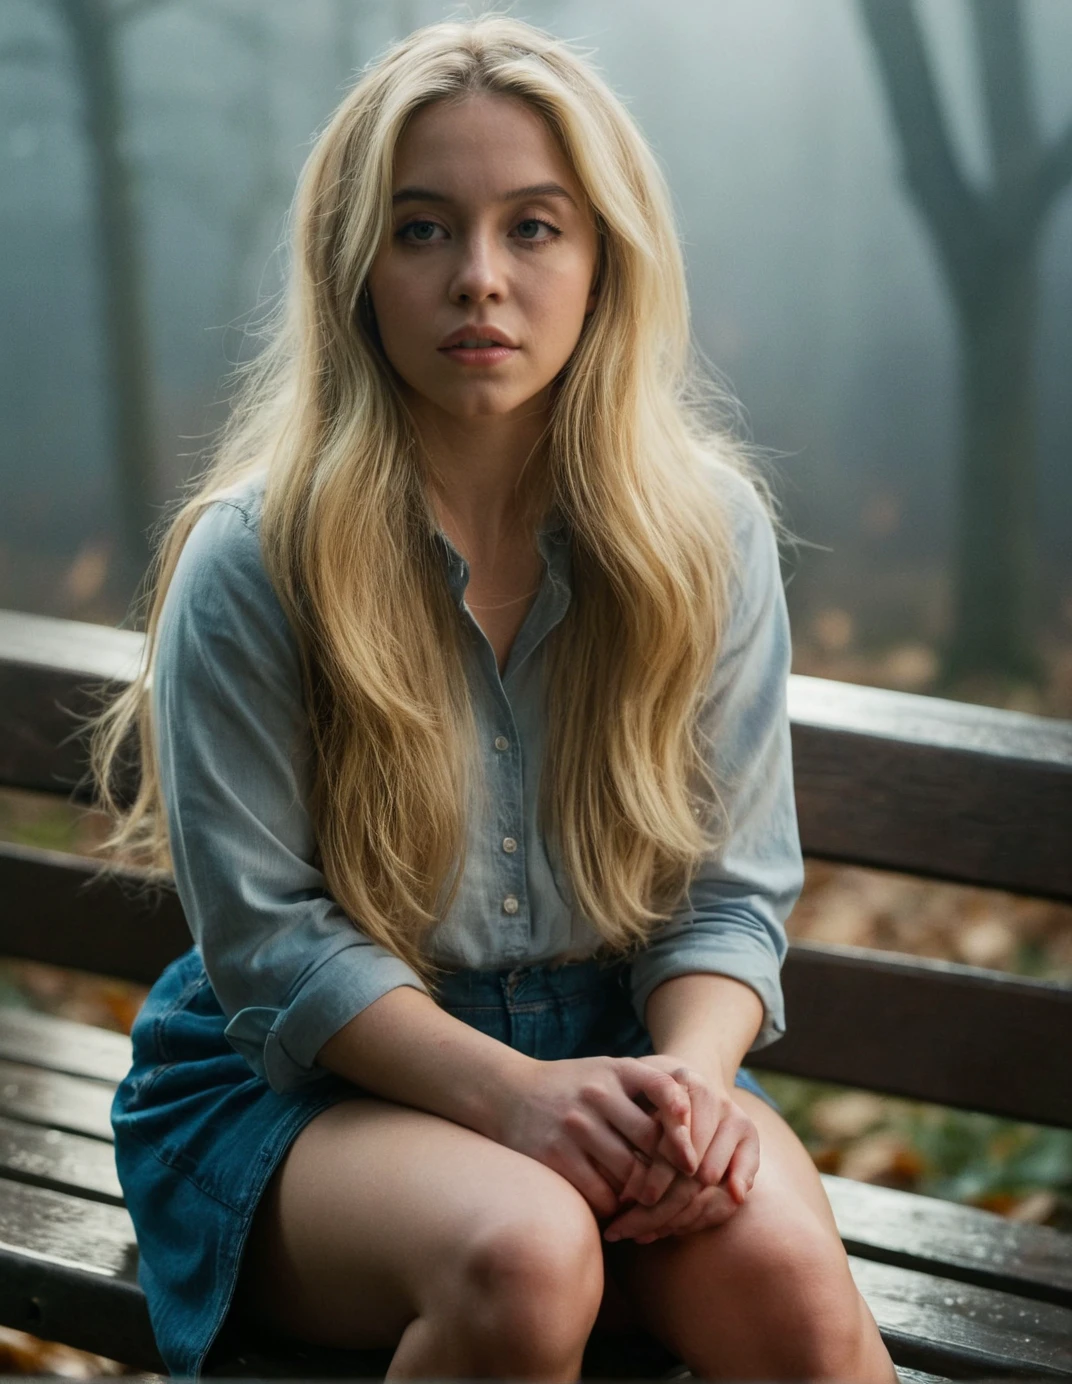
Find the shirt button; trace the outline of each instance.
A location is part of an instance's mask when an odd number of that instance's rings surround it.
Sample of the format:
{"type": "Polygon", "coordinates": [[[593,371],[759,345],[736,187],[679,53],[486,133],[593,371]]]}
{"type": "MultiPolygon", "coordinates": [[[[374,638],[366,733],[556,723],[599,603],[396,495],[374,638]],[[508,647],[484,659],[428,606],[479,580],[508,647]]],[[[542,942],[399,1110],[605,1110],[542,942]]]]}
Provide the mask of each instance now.
{"type": "Polygon", "coordinates": [[[502,735],[495,736],[494,747],[501,752],[507,750],[509,747],[509,743],[508,738],[502,735]]]}
{"type": "Polygon", "coordinates": [[[512,895],[507,895],[503,901],[503,911],[510,915],[516,914],[519,910],[520,905],[516,896],[512,895]]]}
{"type": "Polygon", "coordinates": [[[503,839],[502,848],[506,853],[514,853],[517,849],[518,842],[513,837],[507,837],[503,839]]]}

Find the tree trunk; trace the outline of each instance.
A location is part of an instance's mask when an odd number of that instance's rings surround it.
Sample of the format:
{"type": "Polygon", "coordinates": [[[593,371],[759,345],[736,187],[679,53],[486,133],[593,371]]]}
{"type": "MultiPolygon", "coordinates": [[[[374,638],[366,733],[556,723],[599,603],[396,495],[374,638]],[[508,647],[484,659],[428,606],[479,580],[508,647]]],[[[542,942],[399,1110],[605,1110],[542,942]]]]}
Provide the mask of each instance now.
{"type": "Polygon", "coordinates": [[[120,518],[120,559],[111,584],[121,599],[128,599],[145,569],[149,554],[147,531],[153,520],[154,444],[151,401],[151,370],[142,251],[132,179],[124,157],[122,99],[116,49],[116,24],[102,0],[62,0],[58,10],[66,24],[81,92],[103,324],[103,354],[106,396],[110,402],[117,496],[120,518]]]}
{"type": "Polygon", "coordinates": [[[1038,242],[1033,240],[989,258],[988,272],[974,278],[973,290],[955,294],[961,352],[962,452],[960,461],[953,618],[944,671],[947,683],[973,675],[1005,674],[1013,678],[1037,679],[1041,672],[1032,634],[1036,604],[1037,562],[1034,548],[1035,358],[1038,294],[1038,242]]]}

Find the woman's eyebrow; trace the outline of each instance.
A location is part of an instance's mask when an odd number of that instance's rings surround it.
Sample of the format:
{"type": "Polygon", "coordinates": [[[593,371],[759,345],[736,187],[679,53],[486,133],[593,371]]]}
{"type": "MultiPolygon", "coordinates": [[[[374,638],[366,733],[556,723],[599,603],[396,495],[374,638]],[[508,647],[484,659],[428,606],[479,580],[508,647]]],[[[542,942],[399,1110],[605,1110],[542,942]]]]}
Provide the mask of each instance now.
{"type": "MultiPolygon", "coordinates": [[[[498,199],[502,203],[528,198],[541,197],[556,197],[565,199],[576,207],[576,201],[565,188],[554,182],[544,182],[512,190],[498,199]]],[[[451,203],[454,199],[444,193],[431,189],[414,186],[406,186],[392,193],[392,204],[397,205],[404,202],[413,201],[451,203]]]]}

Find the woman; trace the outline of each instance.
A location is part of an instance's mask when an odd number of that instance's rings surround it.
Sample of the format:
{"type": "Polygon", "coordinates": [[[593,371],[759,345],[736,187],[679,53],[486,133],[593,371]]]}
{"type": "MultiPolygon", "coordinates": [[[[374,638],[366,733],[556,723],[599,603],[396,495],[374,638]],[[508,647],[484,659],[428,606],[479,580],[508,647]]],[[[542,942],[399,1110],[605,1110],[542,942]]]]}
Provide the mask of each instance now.
{"type": "Polygon", "coordinates": [[[144,673],[97,727],[96,767],[104,796],[126,732],[140,731],[143,781],[114,838],[172,871],[197,944],[158,980],[134,1028],[134,1064],[113,1105],[117,1163],[142,1252],[140,1270],[162,1354],[172,1371],[197,1375],[224,1322],[335,1348],[394,1347],[390,1375],[576,1378],[592,1324],[624,1305],[702,1376],[895,1379],[871,1314],[855,1289],[822,1186],[804,1149],[739,1062],[785,1029],[778,978],[788,913],[802,886],[785,701],[790,642],[768,495],[743,452],[706,419],[690,354],[683,268],[663,178],[630,117],[591,67],[559,40],[494,14],[417,31],[366,72],[316,141],[297,190],[293,271],[282,321],[249,373],[212,467],[172,523],[156,562],[144,673]]]}

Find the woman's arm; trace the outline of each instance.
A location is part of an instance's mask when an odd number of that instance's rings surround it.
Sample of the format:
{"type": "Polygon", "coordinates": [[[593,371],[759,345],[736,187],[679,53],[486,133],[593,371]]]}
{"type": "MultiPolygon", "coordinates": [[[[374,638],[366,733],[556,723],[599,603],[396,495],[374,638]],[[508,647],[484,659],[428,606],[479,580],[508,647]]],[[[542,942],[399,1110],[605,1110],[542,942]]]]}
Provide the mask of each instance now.
{"type": "Polygon", "coordinates": [[[646,1020],[656,1053],[671,1055],[727,1090],[733,1087],[735,1076],[744,1056],[751,1048],[763,1020],[763,1005],[757,993],[747,985],[724,975],[693,973],[676,977],[662,983],[651,992],[646,1005],[646,1020]]]}
{"type": "Polygon", "coordinates": [[[440,1009],[429,996],[400,986],[366,1007],[322,1046],[317,1062],[373,1094],[434,1113],[469,1127],[554,1169],[574,1185],[599,1215],[610,1216],[619,1209],[618,1193],[634,1172],[637,1149],[651,1157],[668,1130],[670,1156],[678,1170],[691,1172],[698,1165],[689,1137],[690,1101],[683,1087],[671,1075],[632,1058],[597,1057],[546,1062],[527,1057],[440,1009]],[[658,1119],[645,1113],[636,1102],[637,1095],[649,1100],[658,1119]]]}
{"type": "Polygon", "coordinates": [[[694,1109],[692,1135],[702,1161],[695,1179],[682,1179],[658,1157],[646,1175],[637,1173],[623,1191],[644,1203],[609,1228],[628,1234],[673,1230],[693,1213],[686,1181],[702,1188],[693,1205],[707,1205],[703,1217],[688,1228],[718,1223],[746,1196],[758,1163],[758,1139],[751,1121],[734,1099],[734,1075],[744,1055],[775,1040],[785,1029],[780,969],[788,945],[784,923],[803,885],[803,864],[796,818],[786,692],[791,660],[791,640],[774,529],[753,490],[736,476],[726,477],[726,497],[733,511],[741,577],[700,723],[726,815],[725,841],[706,858],[689,888],[687,900],[633,963],[633,1001],[638,1015],[648,1024],[658,1056],[645,1060],[686,1080],[694,1109]]]}
{"type": "MultiPolygon", "coordinates": [[[[779,972],[787,949],[785,922],[803,886],[804,872],[795,805],[787,690],[791,659],[791,637],[774,530],[753,489],[734,474],[726,482],[741,570],[699,725],[725,816],[723,842],[702,861],[683,903],[632,963],[632,995],[636,1016],[646,1023],[648,998],[670,980],[696,974],[719,975],[751,990],[761,1003],[761,1017],[748,1051],[763,1047],[779,1038],[786,1028],[779,972]]],[[[703,991],[720,1007],[728,995],[738,996],[734,1006],[748,1002],[733,985],[703,991]]]]}

